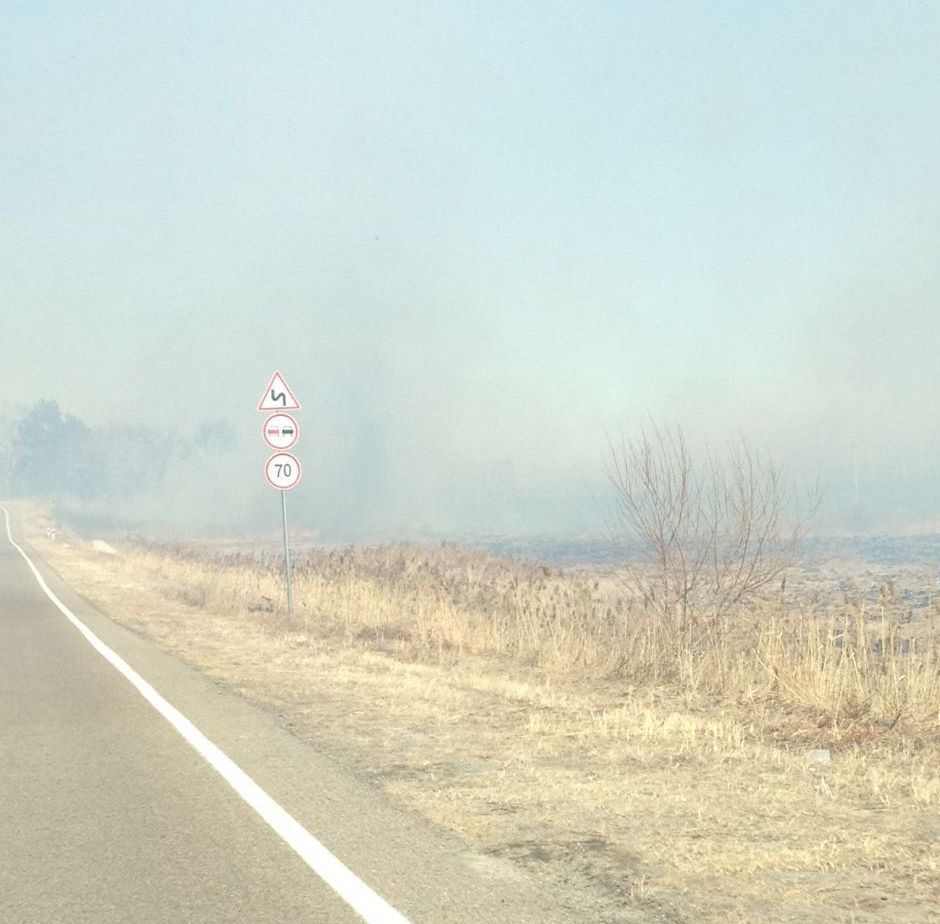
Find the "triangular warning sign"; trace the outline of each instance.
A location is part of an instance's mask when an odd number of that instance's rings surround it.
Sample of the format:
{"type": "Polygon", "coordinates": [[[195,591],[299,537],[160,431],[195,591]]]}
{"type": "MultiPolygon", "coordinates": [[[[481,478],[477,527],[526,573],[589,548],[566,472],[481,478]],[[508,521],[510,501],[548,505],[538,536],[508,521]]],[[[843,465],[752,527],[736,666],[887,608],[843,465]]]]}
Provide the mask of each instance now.
{"type": "Polygon", "coordinates": [[[258,411],[287,410],[291,409],[298,410],[301,406],[279,371],[275,371],[258,405],[258,411]]]}

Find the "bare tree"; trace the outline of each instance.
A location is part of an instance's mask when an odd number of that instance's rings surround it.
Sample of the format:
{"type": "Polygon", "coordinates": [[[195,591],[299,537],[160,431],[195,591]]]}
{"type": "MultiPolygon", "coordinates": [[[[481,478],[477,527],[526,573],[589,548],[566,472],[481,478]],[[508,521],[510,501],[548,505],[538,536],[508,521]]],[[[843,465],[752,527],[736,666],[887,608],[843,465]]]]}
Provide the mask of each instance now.
{"type": "Polygon", "coordinates": [[[7,496],[11,489],[12,478],[16,463],[16,453],[15,446],[12,440],[4,434],[0,436],[0,496],[7,496]]]}
{"type": "MultiPolygon", "coordinates": [[[[615,536],[639,542],[642,565],[631,570],[631,581],[646,605],[656,611],[681,635],[691,639],[699,629],[714,631],[720,616],[739,604],[755,599],[783,580],[788,569],[796,563],[808,516],[802,516],[796,495],[769,456],[756,452],[744,440],[733,446],[722,459],[709,452],[694,459],[681,430],[654,426],[637,439],[610,443],[608,475],[616,496],[615,536]]],[[[810,512],[817,506],[815,492],[809,499],[810,512]]]]}

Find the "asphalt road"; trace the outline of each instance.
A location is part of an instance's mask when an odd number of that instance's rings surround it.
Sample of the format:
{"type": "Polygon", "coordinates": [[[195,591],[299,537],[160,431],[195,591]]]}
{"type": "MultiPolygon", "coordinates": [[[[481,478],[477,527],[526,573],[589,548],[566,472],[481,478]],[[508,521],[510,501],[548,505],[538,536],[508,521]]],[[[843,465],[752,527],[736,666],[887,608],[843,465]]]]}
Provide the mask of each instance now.
{"type": "MultiPolygon", "coordinates": [[[[19,553],[9,544],[0,519],[0,920],[7,924],[238,922],[360,922],[364,919],[332,889],[86,639],[48,599],[19,553]]],[[[83,624],[124,659],[260,787],[390,906],[373,912],[373,924],[405,919],[412,924],[494,922],[546,924],[590,920],[509,866],[472,855],[454,838],[393,804],[370,780],[355,776],[291,734],[279,718],[219,686],[96,612],[31,555],[52,589],[83,624]]]]}

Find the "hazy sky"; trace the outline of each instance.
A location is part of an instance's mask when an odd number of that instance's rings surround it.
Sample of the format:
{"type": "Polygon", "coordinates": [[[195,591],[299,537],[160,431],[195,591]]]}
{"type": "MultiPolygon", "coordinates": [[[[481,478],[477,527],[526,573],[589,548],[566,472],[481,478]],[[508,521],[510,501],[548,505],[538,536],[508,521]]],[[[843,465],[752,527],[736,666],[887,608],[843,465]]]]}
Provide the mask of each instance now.
{"type": "Polygon", "coordinates": [[[838,497],[854,458],[871,484],[935,477],[940,446],[940,64],[940,3],[773,3],[329,2],[85,3],[0,0],[0,314],[2,403],[22,406],[44,396],[91,422],[128,418],[166,427],[224,415],[243,432],[241,451],[217,481],[245,505],[276,502],[264,485],[257,401],[270,373],[279,367],[302,401],[304,481],[291,498],[306,524],[349,522],[351,529],[536,530],[590,527],[590,487],[601,480],[606,434],[636,428],[651,414],[718,444],[739,433],[768,446],[797,471],[820,469],[838,497]]]}

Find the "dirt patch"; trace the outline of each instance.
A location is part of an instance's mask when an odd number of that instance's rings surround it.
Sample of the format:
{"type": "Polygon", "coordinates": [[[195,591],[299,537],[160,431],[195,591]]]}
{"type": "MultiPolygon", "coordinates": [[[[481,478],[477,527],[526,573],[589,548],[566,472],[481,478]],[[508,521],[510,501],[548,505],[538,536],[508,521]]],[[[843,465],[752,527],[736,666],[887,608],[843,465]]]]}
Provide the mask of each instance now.
{"type": "Polygon", "coordinates": [[[53,541],[34,528],[29,540],[63,578],[110,616],[279,714],[294,731],[377,781],[395,798],[463,836],[479,869],[504,879],[524,867],[570,904],[572,922],[875,922],[909,924],[938,920],[940,904],[940,791],[936,771],[938,743],[882,734],[876,740],[852,741],[830,733],[831,763],[819,765],[806,758],[806,747],[819,745],[787,736],[787,721],[766,706],[683,701],[667,691],[614,684],[597,675],[549,676],[529,664],[466,654],[432,663],[410,661],[394,650],[372,650],[368,639],[301,630],[266,609],[211,609],[198,591],[181,584],[141,556],[101,555],[80,541],[53,541]]]}

